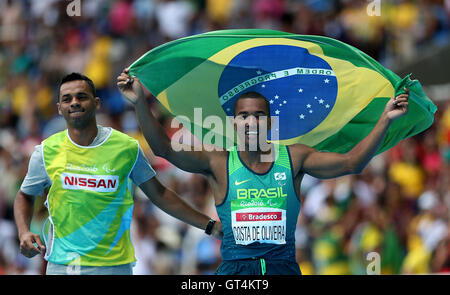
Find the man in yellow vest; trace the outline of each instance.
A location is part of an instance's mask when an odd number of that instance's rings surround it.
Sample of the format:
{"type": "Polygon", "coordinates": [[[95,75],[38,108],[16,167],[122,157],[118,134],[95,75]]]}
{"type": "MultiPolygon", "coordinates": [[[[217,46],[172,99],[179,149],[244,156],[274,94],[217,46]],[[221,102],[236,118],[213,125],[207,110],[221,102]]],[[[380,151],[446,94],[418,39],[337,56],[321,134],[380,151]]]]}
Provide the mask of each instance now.
{"type": "Polygon", "coordinates": [[[16,197],[14,205],[14,213],[19,235],[21,253],[29,258],[41,253],[48,262],[46,274],[66,274],[70,273],[87,274],[117,275],[132,274],[132,268],[135,261],[135,254],[130,235],[130,227],[133,209],[133,183],[141,188],[150,200],[167,213],[216,237],[221,238],[221,223],[194,209],[180,198],[176,193],[165,187],[155,178],[155,172],[149,164],[136,140],[114,129],[97,125],[95,114],[100,107],[100,100],[96,95],[95,86],[89,78],[78,73],[72,73],[62,79],[59,92],[58,113],[63,116],[67,124],[67,129],[51,136],[38,145],[31,157],[28,172],[16,197]],[[37,234],[30,232],[30,226],[34,197],[43,194],[45,188],[49,188],[47,199],[45,203],[49,213],[48,224],[48,233],[44,233],[45,246],[37,234]]]}

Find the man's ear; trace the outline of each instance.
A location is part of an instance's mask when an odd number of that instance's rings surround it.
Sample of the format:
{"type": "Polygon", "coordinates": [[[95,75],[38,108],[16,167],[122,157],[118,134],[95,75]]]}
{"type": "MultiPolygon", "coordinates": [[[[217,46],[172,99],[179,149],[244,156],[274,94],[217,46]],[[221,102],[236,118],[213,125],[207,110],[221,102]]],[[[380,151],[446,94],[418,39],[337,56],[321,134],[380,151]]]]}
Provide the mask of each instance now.
{"type": "Polygon", "coordinates": [[[101,102],[99,97],[95,97],[94,100],[95,98],[96,109],[99,110],[101,105],[101,102]]]}
{"type": "Polygon", "coordinates": [[[58,114],[61,115],[62,115],[62,113],[60,108],[60,104],[58,101],[57,106],[58,114]]]}

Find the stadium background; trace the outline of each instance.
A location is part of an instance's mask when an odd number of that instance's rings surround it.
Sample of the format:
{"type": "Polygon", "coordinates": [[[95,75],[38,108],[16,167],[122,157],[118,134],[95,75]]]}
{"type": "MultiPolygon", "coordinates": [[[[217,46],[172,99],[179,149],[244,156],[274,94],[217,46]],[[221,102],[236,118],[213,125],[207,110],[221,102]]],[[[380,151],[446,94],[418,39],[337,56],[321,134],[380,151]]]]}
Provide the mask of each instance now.
{"type": "MultiPolygon", "coordinates": [[[[50,135],[65,128],[65,121],[56,113],[57,85],[62,75],[75,71],[82,72],[93,79],[103,104],[97,120],[101,125],[113,127],[139,139],[159,178],[200,210],[216,216],[210,188],[202,176],[182,172],[162,159],[154,157],[139,130],[132,106],[122,98],[115,85],[115,79],[122,69],[148,50],[173,39],[213,30],[233,28],[259,28],[274,29],[300,34],[325,35],[351,44],[367,53],[400,75],[411,72],[421,81],[430,97],[438,107],[434,124],[426,131],[402,142],[392,149],[374,158],[362,174],[324,181],[305,176],[301,190],[305,198],[296,234],[297,258],[304,274],[365,274],[368,265],[367,254],[375,251],[381,256],[381,274],[441,273],[450,271],[450,74],[450,0],[381,0],[381,15],[369,16],[366,9],[371,1],[357,0],[133,0],[81,0],[80,16],[68,16],[66,8],[73,1],[55,0],[0,0],[0,274],[43,274],[46,262],[39,256],[29,260],[19,253],[17,233],[13,220],[13,201],[27,170],[28,161],[35,145],[50,135]]],[[[163,213],[137,191],[132,230],[132,235],[138,261],[134,270],[135,274],[212,274],[220,261],[219,242],[163,213]]],[[[32,230],[39,234],[47,212],[42,206],[45,196],[36,199],[32,230]]],[[[153,112],[172,134],[176,131],[170,128],[170,117],[153,97],[149,97],[153,112]]]]}

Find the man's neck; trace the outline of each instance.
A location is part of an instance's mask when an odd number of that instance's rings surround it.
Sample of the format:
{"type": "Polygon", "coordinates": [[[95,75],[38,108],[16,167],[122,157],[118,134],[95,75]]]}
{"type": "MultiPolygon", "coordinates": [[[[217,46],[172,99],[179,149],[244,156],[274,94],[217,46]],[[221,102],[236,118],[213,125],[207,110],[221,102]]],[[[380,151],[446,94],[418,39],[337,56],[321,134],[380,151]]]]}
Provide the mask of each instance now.
{"type": "Polygon", "coordinates": [[[98,133],[98,128],[96,122],[93,123],[83,128],[70,127],[69,125],[68,129],[68,133],[70,137],[71,140],[75,143],[81,146],[88,146],[93,142],[96,137],[98,133]]]}
{"type": "MultiPolygon", "coordinates": [[[[274,157],[272,156],[271,155],[274,150],[274,148],[273,144],[270,144],[270,148],[266,151],[264,151],[258,148],[256,151],[248,151],[247,149],[243,151],[240,151],[239,154],[242,160],[250,168],[258,170],[257,168],[260,167],[264,169],[268,166],[272,164],[274,157]]],[[[260,171],[256,171],[254,172],[258,172],[260,171]]]]}

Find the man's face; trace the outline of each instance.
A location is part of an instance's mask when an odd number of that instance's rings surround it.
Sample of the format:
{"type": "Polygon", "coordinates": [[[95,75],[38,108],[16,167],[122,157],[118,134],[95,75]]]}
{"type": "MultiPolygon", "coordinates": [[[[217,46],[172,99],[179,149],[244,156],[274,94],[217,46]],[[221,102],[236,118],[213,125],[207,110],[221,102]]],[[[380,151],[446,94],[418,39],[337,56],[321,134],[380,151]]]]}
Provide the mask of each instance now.
{"type": "Polygon", "coordinates": [[[262,98],[241,98],[236,102],[235,109],[235,114],[234,127],[238,134],[239,142],[245,143],[246,150],[252,151],[261,147],[261,145],[266,143],[267,135],[271,125],[270,120],[270,114],[267,106],[267,102],[262,98]]]}
{"type": "Polygon", "coordinates": [[[95,118],[95,112],[100,106],[100,101],[98,97],[94,97],[88,83],[82,79],[63,83],[60,88],[59,101],[57,104],[59,114],[63,116],[69,126],[80,128],[88,126],[95,118]]]}

